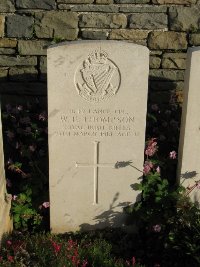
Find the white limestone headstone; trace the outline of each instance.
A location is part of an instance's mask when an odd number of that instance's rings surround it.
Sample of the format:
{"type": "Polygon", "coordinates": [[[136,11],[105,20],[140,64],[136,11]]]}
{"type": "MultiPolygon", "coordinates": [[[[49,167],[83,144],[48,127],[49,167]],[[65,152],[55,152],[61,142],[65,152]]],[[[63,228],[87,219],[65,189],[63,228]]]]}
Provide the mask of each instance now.
{"type": "Polygon", "coordinates": [[[125,218],[123,207],[135,202],[138,192],[133,191],[132,186],[142,175],[144,154],[145,130],[148,82],[149,50],[145,47],[125,42],[109,41],[83,41],[79,42],[69,42],[54,46],[48,49],[48,99],[49,133],[49,160],[50,182],[50,220],[52,232],[59,233],[70,231],[95,229],[107,227],[116,227],[123,226],[125,218]]]}
{"type": "Polygon", "coordinates": [[[3,143],[2,133],[1,114],[1,106],[0,108],[0,241],[2,237],[2,235],[7,233],[11,231],[12,227],[12,224],[10,215],[11,199],[10,195],[7,194],[6,189],[6,184],[4,166],[4,162],[3,143]]]}
{"type": "MultiPolygon", "coordinates": [[[[180,183],[186,187],[191,187],[195,185],[196,181],[200,181],[200,154],[199,150],[200,146],[200,46],[195,48],[188,48],[186,67],[183,105],[182,114],[181,129],[179,147],[178,172],[178,178],[180,181],[180,183]]],[[[200,201],[200,190],[196,187],[190,194],[193,201],[200,201]]]]}

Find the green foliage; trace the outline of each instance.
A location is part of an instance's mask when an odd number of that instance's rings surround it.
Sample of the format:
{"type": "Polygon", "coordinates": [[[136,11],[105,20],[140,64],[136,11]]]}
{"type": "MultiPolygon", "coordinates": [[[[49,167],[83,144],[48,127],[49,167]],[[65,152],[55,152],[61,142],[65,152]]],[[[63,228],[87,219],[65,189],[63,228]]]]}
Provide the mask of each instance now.
{"type": "Polygon", "coordinates": [[[41,222],[41,216],[46,217],[48,214],[42,204],[44,202],[48,202],[48,163],[47,130],[47,113],[37,99],[31,103],[27,103],[24,105],[7,105],[2,114],[4,135],[5,166],[7,181],[7,187],[8,193],[13,194],[13,200],[11,212],[13,215],[14,227],[23,231],[26,230],[34,230],[41,222]]]}
{"type": "Polygon", "coordinates": [[[15,229],[19,229],[23,231],[24,231],[28,230],[31,226],[34,230],[37,225],[40,225],[42,218],[40,214],[33,208],[32,203],[32,191],[29,187],[25,192],[19,194],[16,199],[12,202],[11,212],[13,216],[13,221],[15,229]]]}
{"type": "Polygon", "coordinates": [[[85,236],[79,242],[75,239],[75,236],[55,236],[47,234],[34,235],[22,235],[19,234],[11,236],[4,241],[2,248],[0,250],[0,266],[16,266],[20,267],[24,266],[45,267],[53,266],[60,267],[101,267],[124,267],[128,266],[141,267],[143,266],[133,258],[129,260],[125,260],[121,258],[117,258],[113,255],[112,246],[105,240],[101,238],[97,238],[92,241],[89,237],[85,236]]]}

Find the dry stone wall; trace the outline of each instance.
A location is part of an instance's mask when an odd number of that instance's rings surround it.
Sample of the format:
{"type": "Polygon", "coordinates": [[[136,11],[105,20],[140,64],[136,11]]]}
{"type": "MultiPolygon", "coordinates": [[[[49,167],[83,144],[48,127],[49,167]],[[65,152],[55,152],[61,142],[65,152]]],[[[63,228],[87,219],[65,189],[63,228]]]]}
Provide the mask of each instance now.
{"type": "Polygon", "coordinates": [[[46,95],[46,75],[47,71],[46,62],[46,50],[48,46],[54,43],[66,40],[70,41],[75,40],[89,39],[104,40],[123,40],[144,45],[148,47],[151,51],[150,60],[150,100],[154,102],[167,103],[170,99],[173,92],[179,96],[183,86],[186,54],[188,46],[200,46],[200,1],[196,0],[0,0],[0,93],[5,94],[25,94],[46,95]]]}

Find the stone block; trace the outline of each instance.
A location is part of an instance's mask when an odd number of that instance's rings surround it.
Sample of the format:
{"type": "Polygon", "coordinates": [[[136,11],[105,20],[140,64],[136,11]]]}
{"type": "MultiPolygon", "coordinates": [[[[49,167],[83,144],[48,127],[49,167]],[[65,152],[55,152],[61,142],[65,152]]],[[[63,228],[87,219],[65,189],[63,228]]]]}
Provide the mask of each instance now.
{"type": "Polygon", "coordinates": [[[96,4],[113,4],[113,0],[96,0],[96,4]]]}
{"type": "Polygon", "coordinates": [[[12,81],[33,81],[37,80],[38,76],[38,71],[33,67],[11,67],[9,70],[9,79],[12,81]]]}
{"type": "Polygon", "coordinates": [[[4,35],[4,28],[5,20],[5,16],[0,15],[0,37],[3,37],[4,35]]]}
{"type": "Polygon", "coordinates": [[[74,4],[89,4],[94,2],[94,0],[57,0],[57,3],[74,4]]]}
{"type": "Polygon", "coordinates": [[[40,61],[39,69],[40,67],[40,80],[45,81],[47,80],[47,57],[45,56],[41,56],[40,59],[39,63],[40,61]]]}
{"type": "Polygon", "coordinates": [[[0,82],[5,81],[7,79],[8,73],[8,68],[4,68],[0,67],[0,82]]]}
{"type": "Polygon", "coordinates": [[[114,0],[115,3],[122,4],[145,4],[150,3],[150,0],[114,0]]]}
{"type": "Polygon", "coordinates": [[[46,55],[47,51],[46,53],[47,48],[50,44],[50,42],[49,41],[39,40],[33,40],[35,41],[27,40],[19,40],[18,43],[18,48],[20,55],[46,55]]]}
{"type": "Polygon", "coordinates": [[[79,25],[80,27],[91,28],[125,28],[127,24],[127,17],[123,14],[107,14],[93,13],[89,14],[89,13],[87,14],[83,14],[81,17],[81,22],[80,20],[79,25]]]}
{"type": "Polygon", "coordinates": [[[44,9],[48,10],[55,9],[55,0],[41,0],[43,1],[39,0],[16,0],[16,6],[17,8],[26,9],[44,9]]]}
{"type": "Polygon", "coordinates": [[[56,37],[63,38],[70,40],[73,40],[77,38],[78,32],[78,16],[76,13],[65,11],[51,11],[49,12],[45,12],[37,13],[35,17],[35,32],[37,37],[42,38],[52,38],[56,37]]]}
{"type": "Polygon", "coordinates": [[[179,31],[195,31],[199,29],[200,29],[200,23],[199,19],[200,15],[200,6],[199,6],[195,5],[197,6],[187,7],[182,7],[184,6],[178,7],[171,7],[169,10],[169,26],[170,30],[179,31]]]}
{"type": "Polygon", "coordinates": [[[6,38],[2,38],[4,39],[0,39],[0,48],[15,48],[17,45],[17,40],[10,39],[6,38]]]}
{"type": "Polygon", "coordinates": [[[187,49],[187,44],[186,33],[174,32],[151,32],[149,36],[148,43],[149,48],[152,49],[172,49],[176,50],[183,49],[187,49]]]}
{"type": "Polygon", "coordinates": [[[135,13],[130,16],[130,21],[129,26],[130,28],[139,29],[167,29],[168,26],[167,15],[162,13],[135,13]]]}
{"type": "Polygon", "coordinates": [[[156,69],[160,68],[161,63],[161,59],[158,57],[154,56],[150,56],[150,68],[152,69],[156,69]]]}
{"type": "Polygon", "coordinates": [[[15,56],[0,55],[0,66],[33,66],[37,65],[37,57],[29,57],[31,56],[25,57],[18,56],[14,57],[15,56]]]}
{"type": "Polygon", "coordinates": [[[119,12],[119,6],[117,5],[99,5],[95,4],[97,5],[91,4],[93,5],[67,5],[70,10],[74,12],[98,12],[111,13],[115,13],[119,12]]]}
{"type": "Polygon", "coordinates": [[[92,39],[90,40],[94,39],[95,41],[95,39],[104,40],[108,38],[109,32],[110,31],[102,30],[82,30],[82,35],[83,39],[92,39]]]}
{"type": "Polygon", "coordinates": [[[186,5],[195,4],[197,0],[152,0],[153,4],[162,4],[160,5],[165,4],[171,4],[180,5],[178,4],[182,5],[186,5]]]}
{"type": "Polygon", "coordinates": [[[132,5],[128,4],[130,5],[123,5],[119,6],[119,10],[120,12],[129,13],[166,13],[167,11],[167,7],[165,6],[161,6],[145,5],[132,5]]]}
{"type": "Polygon", "coordinates": [[[0,3],[0,11],[3,12],[14,12],[15,10],[15,0],[1,0],[0,3]]]}
{"type": "Polygon", "coordinates": [[[165,69],[185,69],[186,67],[186,53],[164,53],[162,61],[162,68],[165,69]]]}
{"type": "Polygon", "coordinates": [[[138,30],[128,29],[113,29],[110,34],[109,39],[118,40],[129,40],[133,41],[144,40],[146,41],[148,36],[149,31],[138,30]]]}
{"type": "Polygon", "coordinates": [[[195,34],[190,34],[189,39],[190,46],[191,45],[196,46],[200,46],[200,33],[193,33],[195,34]]]}
{"type": "Polygon", "coordinates": [[[184,79],[184,70],[177,70],[161,69],[151,69],[149,75],[151,80],[159,80],[176,81],[183,81],[184,79]]]}
{"type": "Polygon", "coordinates": [[[21,15],[13,14],[15,15],[11,15],[7,16],[6,25],[7,33],[7,37],[11,37],[26,38],[31,38],[33,35],[33,27],[34,21],[33,17],[29,16],[21,15]]]}
{"type": "Polygon", "coordinates": [[[9,48],[1,48],[0,46],[0,54],[3,55],[12,55],[16,53],[15,49],[9,48]]]}

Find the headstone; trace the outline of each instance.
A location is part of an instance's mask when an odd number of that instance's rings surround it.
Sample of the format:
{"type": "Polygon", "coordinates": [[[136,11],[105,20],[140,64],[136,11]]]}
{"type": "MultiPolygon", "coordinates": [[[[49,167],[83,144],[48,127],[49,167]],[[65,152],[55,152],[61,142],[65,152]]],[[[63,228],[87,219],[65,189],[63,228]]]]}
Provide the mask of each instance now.
{"type": "MultiPolygon", "coordinates": [[[[179,153],[178,178],[180,179],[180,183],[186,187],[190,186],[190,188],[196,184],[196,182],[200,180],[200,155],[199,151],[200,145],[200,46],[195,48],[188,48],[187,58],[185,78],[184,97],[182,115],[181,129],[179,147],[179,153]]],[[[190,194],[193,201],[200,201],[200,189],[197,187],[195,187],[190,194]]]]}
{"type": "Polygon", "coordinates": [[[2,237],[2,235],[7,233],[11,231],[12,227],[12,225],[10,215],[11,199],[10,195],[7,194],[6,189],[6,184],[4,168],[4,161],[3,144],[2,133],[1,114],[1,107],[0,109],[0,241],[2,237]]]}
{"type": "Polygon", "coordinates": [[[70,231],[95,229],[109,227],[124,226],[125,216],[123,212],[124,207],[135,202],[139,192],[133,191],[132,185],[142,176],[144,148],[148,79],[149,53],[146,47],[124,42],[110,41],[83,41],[65,43],[48,48],[48,88],[49,144],[50,197],[50,220],[52,232],[56,233],[70,231]]]}

